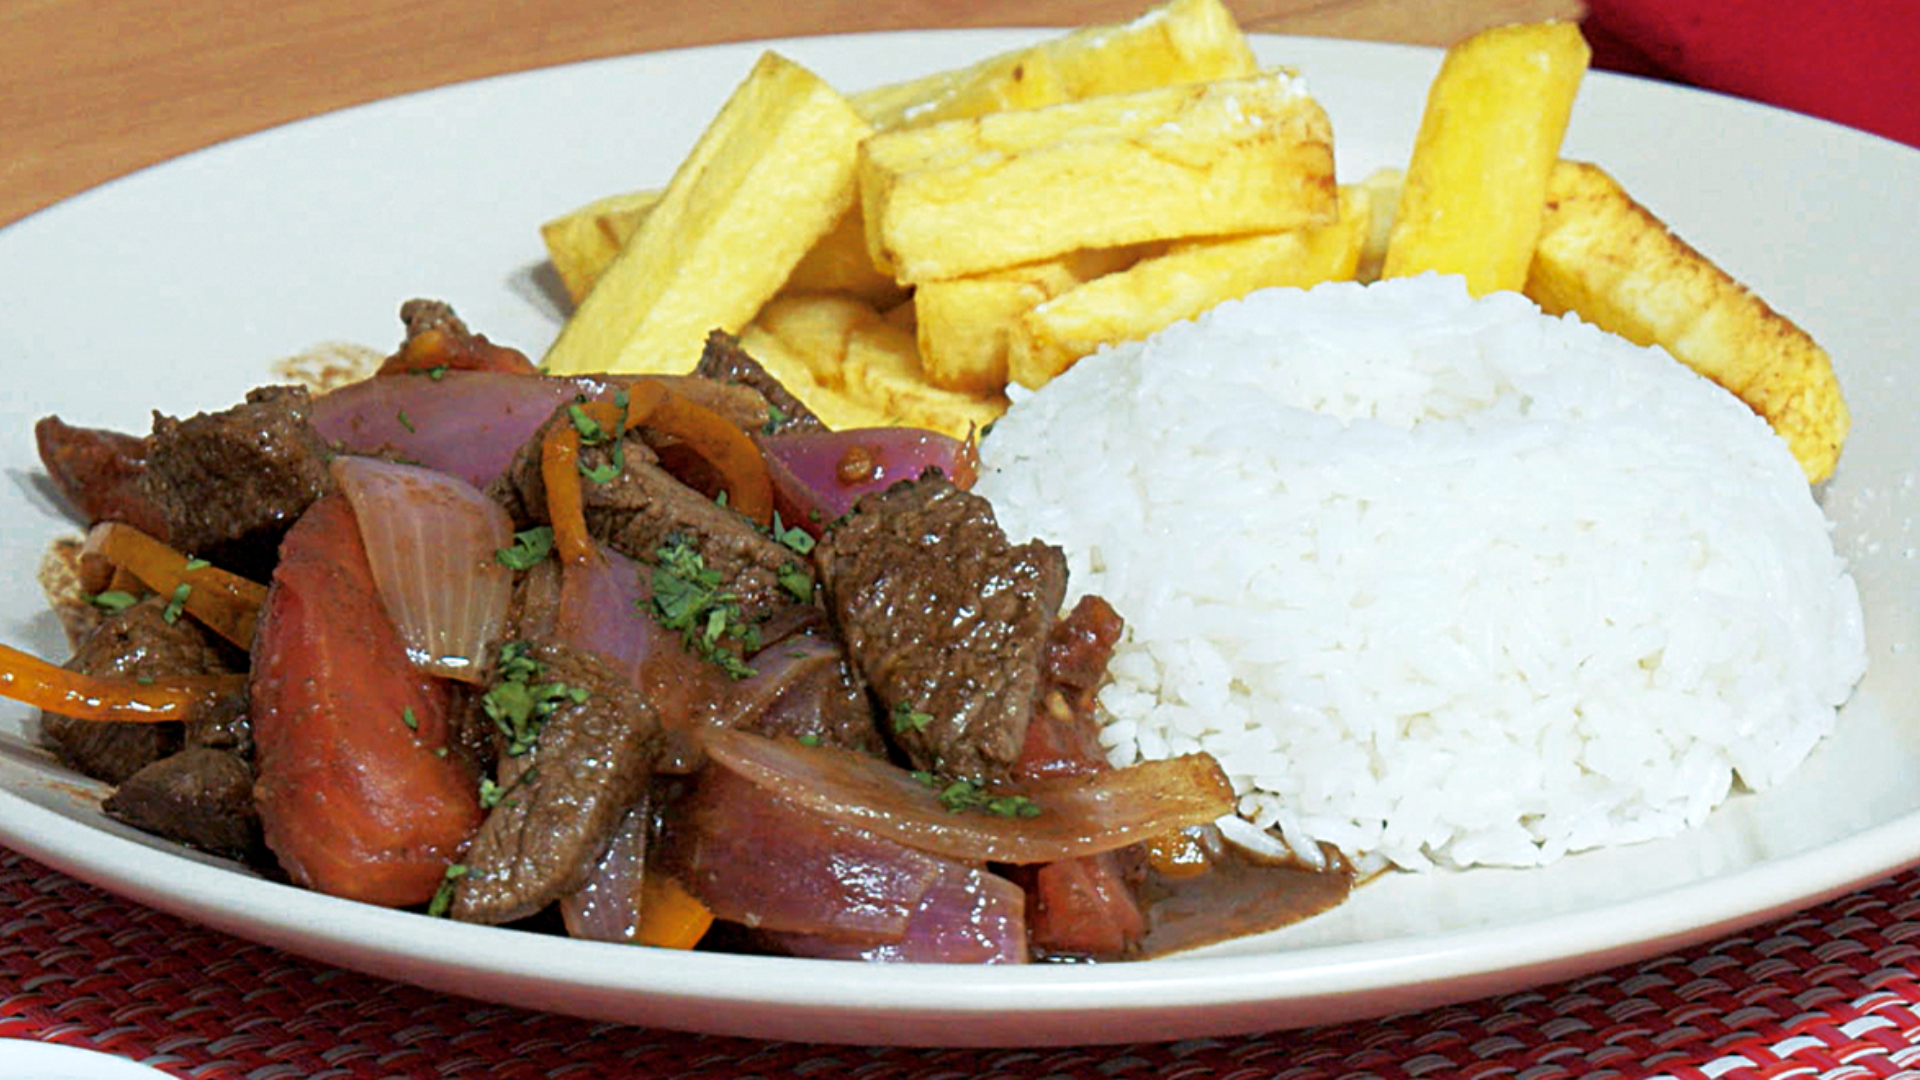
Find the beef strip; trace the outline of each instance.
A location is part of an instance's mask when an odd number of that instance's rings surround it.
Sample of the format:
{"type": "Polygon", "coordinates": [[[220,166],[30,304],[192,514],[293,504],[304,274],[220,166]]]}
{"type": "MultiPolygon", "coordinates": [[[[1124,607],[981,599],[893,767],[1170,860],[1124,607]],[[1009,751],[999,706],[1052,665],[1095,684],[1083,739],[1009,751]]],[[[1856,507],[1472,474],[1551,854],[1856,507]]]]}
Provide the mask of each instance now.
{"type": "Polygon", "coordinates": [[[624,814],[644,794],[661,737],[657,717],[635,689],[593,654],[554,644],[532,646],[530,655],[542,668],[532,684],[558,683],[585,691],[584,700],[565,699],[546,719],[533,748],[520,755],[501,757],[497,782],[503,794],[472,841],[464,860],[469,870],[456,887],[450,915],[459,920],[496,924],[527,917],[582,888],[624,814]]]}
{"type": "Polygon", "coordinates": [[[114,818],[144,831],[215,854],[246,861],[261,861],[265,849],[258,815],[252,799],[253,771],[248,763],[233,754],[201,746],[192,746],[148,764],[127,778],[103,804],[103,810],[114,818]]]}
{"type": "Polygon", "coordinates": [[[123,522],[165,540],[167,524],[158,507],[141,491],[140,480],[147,467],[148,443],[143,437],[102,429],[74,427],[51,415],[37,422],[34,430],[38,454],[55,486],[89,524],[105,521],[123,522]]]}
{"type": "MultiPolygon", "coordinates": [[[[733,511],[684,484],[658,464],[659,458],[635,431],[622,439],[623,469],[606,483],[582,482],[585,519],[590,534],[626,556],[651,564],[660,561],[659,550],[677,540],[689,544],[702,555],[707,568],[719,572],[721,585],[736,594],[744,619],[757,623],[796,603],[797,598],[781,584],[782,572],[804,567],[804,559],[733,511]]],[[[546,492],[540,469],[540,444],[550,424],[571,422],[563,408],[517,454],[501,477],[487,492],[508,511],[518,530],[546,520],[546,492]]],[[[583,447],[579,456],[583,468],[597,468],[611,460],[610,446],[583,447]]]]}
{"type": "MultiPolygon", "coordinates": [[[[158,597],[149,597],[108,618],[64,666],[94,676],[136,678],[235,672],[243,669],[244,661],[190,618],[165,619],[166,602],[158,597]]],[[[74,768],[93,777],[118,785],[139,770],[191,743],[250,754],[251,742],[244,716],[244,694],[236,694],[212,717],[187,728],[178,723],[115,723],[84,720],[42,712],[41,729],[44,739],[74,768]]]]}
{"type": "Polygon", "coordinates": [[[744,350],[735,336],[717,329],[710,332],[693,374],[722,383],[735,383],[752,388],[780,414],[769,421],[766,433],[783,433],[789,431],[826,430],[823,422],[755,359],[744,350]]]}
{"type": "Polygon", "coordinates": [[[309,423],[309,393],[302,387],[272,386],[249,391],[245,403],[224,411],[177,420],[156,413],[140,490],[157,508],[167,524],[166,535],[172,546],[234,571],[263,579],[272,566],[279,540],[308,505],[333,488],[327,465],[330,451],[309,423]]]}
{"type": "Polygon", "coordinates": [[[959,489],[933,470],[861,500],[852,515],[825,534],[814,554],[831,611],[857,670],[886,711],[886,725],[895,742],[917,768],[947,776],[988,780],[1003,777],[1021,752],[1040,685],[1040,670],[1048,637],[1064,595],[1067,570],[1061,550],[1034,540],[1014,547],[996,523],[987,500],[959,489]]]}

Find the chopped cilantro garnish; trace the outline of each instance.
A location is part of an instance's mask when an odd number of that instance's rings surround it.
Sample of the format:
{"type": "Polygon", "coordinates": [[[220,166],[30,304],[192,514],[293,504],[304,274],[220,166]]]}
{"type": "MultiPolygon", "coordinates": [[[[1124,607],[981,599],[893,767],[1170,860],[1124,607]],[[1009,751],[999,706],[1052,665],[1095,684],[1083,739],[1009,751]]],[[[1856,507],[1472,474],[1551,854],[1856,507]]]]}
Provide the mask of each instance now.
{"type": "MultiPolygon", "coordinates": [[[[620,439],[618,430],[609,432],[577,403],[568,406],[568,414],[575,429],[579,434],[582,447],[612,444],[610,463],[590,467],[583,460],[577,466],[583,477],[596,484],[604,484],[617,477],[624,468],[624,444],[620,439]]],[[[624,417],[626,407],[623,390],[616,398],[624,417]]]]}
{"type": "Polygon", "coordinates": [[[529,656],[525,642],[509,642],[502,650],[496,669],[499,679],[482,697],[482,707],[508,741],[507,756],[521,756],[532,750],[548,717],[565,702],[583,703],[591,696],[586,689],[557,682],[534,683],[543,667],[529,656]]]}
{"type": "Polygon", "coordinates": [[[514,570],[528,570],[548,557],[554,545],[552,526],[537,526],[514,534],[514,543],[511,547],[496,549],[495,558],[501,565],[514,570]]]}
{"type": "Polygon", "coordinates": [[[573,425],[580,437],[583,446],[599,445],[608,441],[608,435],[598,422],[578,404],[569,404],[568,414],[573,425]]]}
{"type": "Polygon", "coordinates": [[[818,734],[808,733],[797,736],[797,740],[800,744],[811,747],[816,747],[821,745],[821,739],[818,734]]]}
{"type": "Polygon", "coordinates": [[[682,538],[672,537],[657,552],[658,561],[652,573],[653,615],[665,629],[680,631],[687,648],[710,660],[738,679],[753,673],[741,658],[741,650],[750,652],[759,648],[759,631],[744,620],[736,594],[722,588],[720,572],[707,567],[703,556],[682,538]]]}
{"type": "Polygon", "coordinates": [[[924,731],[933,719],[930,714],[917,710],[909,702],[901,701],[892,710],[893,729],[895,733],[903,733],[907,731],[924,731]]]}
{"type": "Polygon", "coordinates": [[[440,364],[427,369],[425,373],[430,380],[435,381],[441,381],[449,370],[448,364],[440,364]]]}
{"type": "Polygon", "coordinates": [[[415,426],[410,419],[404,409],[401,409],[396,411],[396,421],[410,433],[414,433],[416,430],[415,426]]]}
{"type": "Polygon", "coordinates": [[[419,731],[419,722],[410,705],[403,708],[402,717],[403,722],[410,731],[419,731]]]}
{"type": "Polygon", "coordinates": [[[195,557],[189,557],[183,565],[184,572],[190,572],[209,567],[211,563],[203,559],[195,557]]]}
{"type": "Polygon", "coordinates": [[[996,795],[978,783],[966,780],[943,781],[931,772],[917,771],[910,774],[914,780],[937,791],[937,798],[949,812],[958,813],[970,810],[979,810],[1001,817],[1035,817],[1041,813],[1041,807],[1026,795],[996,795]]]}
{"type": "Polygon", "coordinates": [[[137,603],[139,599],[128,592],[116,590],[109,590],[87,597],[89,603],[108,612],[117,613],[137,603]]]}
{"type": "Polygon", "coordinates": [[[427,914],[432,917],[445,917],[451,905],[456,883],[468,874],[469,869],[465,864],[453,863],[448,865],[441,882],[427,909],[427,914]]]}
{"type": "Polygon", "coordinates": [[[170,625],[176,623],[182,613],[192,590],[192,586],[185,582],[181,582],[173,591],[169,601],[162,613],[163,620],[170,625]]]}
{"type": "Polygon", "coordinates": [[[762,434],[772,434],[789,419],[788,414],[778,407],[770,404],[768,408],[768,417],[762,427],[762,434]]]}
{"type": "Polygon", "coordinates": [[[803,529],[796,526],[789,528],[784,526],[777,510],[774,514],[770,532],[775,540],[798,554],[809,554],[816,545],[815,539],[803,529]]]}
{"type": "Polygon", "coordinates": [[[811,574],[795,562],[783,565],[777,573],[779,584],[798,600],[803,603],[812,602],[815,583],[811,574]]]}

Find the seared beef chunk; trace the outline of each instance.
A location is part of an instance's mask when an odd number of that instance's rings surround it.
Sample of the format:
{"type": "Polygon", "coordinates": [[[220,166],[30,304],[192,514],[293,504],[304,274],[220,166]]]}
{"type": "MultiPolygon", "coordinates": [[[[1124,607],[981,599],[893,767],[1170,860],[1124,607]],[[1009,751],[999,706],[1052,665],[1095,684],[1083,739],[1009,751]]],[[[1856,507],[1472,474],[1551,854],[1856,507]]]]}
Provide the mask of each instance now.
{"type": "MultiPolygon", "coordinates": [[[[660,562],[660,549],[683,542],[699,553],[707,569],[718,572],[720,585],[737,596],[743,618],[756,623],[795,603],[797,598],[782,582],[782,575],[804,567],[804,558],[757,529],[751,522],[683,483],[658,464],[659,459],[638,435],[631,432],[622,442],[623,470],[605,483],[582,482],[585,517],[590,534],[625,555],[650,564],[660,562]]],[[[524,446],[489,492],[507,510],[517,529],[546,521],[546,493],[540,470],[540,446],[546,427],[524,446]]],[[[597,468],[611,460],[609,446],[583,447],[579,458],[583,468],[597,468]]],[[[549,424],[570,422],[564,409],[549,424]]]]}
{"type": "Polygon", "coordinates": [[[424,372],[465,371],[487,371],[530,376],[537,372],[536,366],[519,350],[493,344],[483,335],[473,334],[447,303],[438,300],[412,299],[402,305],[400,315],[406,330],[406,339],[398,351],[383,362],[377,374],[382,376],[424,372]]]}
{"type": "Polygon", "coordinates": [[[1013,547],[999,527],[986,500],[958,489],[937,472],[933,471],[862,500],[852,515],[827,533],[814,553],[829,604],[856,667],[886,711],[886,727],[915,767],[948,776],[984,780],[1004,776],[1022,750],[1040,683],[1040,668],[1048,636],[1063,598],[1068,572],[1060,549],[1035,541],[1013,547]]]}
{"type": "MultiPolygon", "coordinates": [[[[170,622],[165,619],[166,601],[152,596],[108,618],[64,666],[89,675],[132,678],[223,673],[240,670],[241,661],[194,621],[183,617],[170,622]]],[[[250,753],[244,717],[244,695],[236,695],[219,714],[184,733],[180,723],[108,723],[76,719],[51,713],[42,713],[42,734],[66,762],[88,775],[117,785],[152,762],[174,753],[189,742],[250,753]]]]}
{"type": "Polygon", "coordinates": [[[434,331],[444,332],[459,337],[470,336],[470,330],[455,313],[450,304],[439,300],[416,298],[403,303],[400,310],[400,317],[405,329],[405,336],[409,340],[434,331]]]}
{"type": "Polygon", "coordinates": [[[142,492],[139,481],[146,469],[147,439],[106,429],[77,428],[51,415],[35,423],[35,435],[38,453],[51,479],[66,498],[89,524],[105,521],[120,521],[166,540],[166,522],[155,505],[142,492]]]}
{"type": "Polygon", "coordinates": [[[718,329],[709,333],[694,374],[720,383],[735,383],[750,387],[779,413],[770,418],[767,433],[777,433],[796,430],[825,430],[825,425],[807,407],[757,361],[742,349],[736,337],[718,329]]]}
{"type": "Polygon", "coordinates": [[[656,714],[636,690],[592,653],[546,644],[534,646],[528,655],[540,668],[523,681],[539,697],[550,686],[557,705],[541,724],[531,750],[501,756],[497,781],[499,797],[464,857],[469,870],[456,889],[450,914],[458,920],[496,924],[527,917],[582,887],[624,814],[644,793],[661,737],[656,714]]]}
{"type": "Polygon", "coordinates": [[[243,574],[263,577],[271,567],[279,540],[309,504],[332,489],[326,445],[308,423],[310,400],[304,387],[278,386],[251,390],[244,404],[225,411],[178,420],[155,414],[146,467],[139,485],[167,523],[166,536],[174,547],[243,574]]]}
{"type": "Polygon", "coordinates": [[[719,721],[724,725],[767,735],[784,735],[881,756],[886,748],[870,703],[849,666],[845,651],[828,627],[822,625],[779,637],[749,661],[755,675],[731,684],[719,721]]]}
{"type": "Polygon", "coordinates": [[[213,749],[193,746],[149,764],[128,778],[102,805],[107,814],[135,828],[209,852],[246,861],[257,861],[265,850],[252,797],[253,771],[239,756],[213,749]]]}

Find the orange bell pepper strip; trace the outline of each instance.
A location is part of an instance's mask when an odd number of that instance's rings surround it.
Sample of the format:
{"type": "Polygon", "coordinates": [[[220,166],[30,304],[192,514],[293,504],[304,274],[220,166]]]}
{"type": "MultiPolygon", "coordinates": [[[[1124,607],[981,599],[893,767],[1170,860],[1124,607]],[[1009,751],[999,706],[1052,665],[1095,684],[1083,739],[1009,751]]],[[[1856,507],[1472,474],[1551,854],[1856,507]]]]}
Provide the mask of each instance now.
{"type": "Polygon", "coordinates": [[[721,416],[670,391],[658,382],[638,380],[630,384],[624,418],[618,405],[602,401],[574,405],[576,423],[551,425],[542,443],[541,470],[556,547],[565,562],[580,564],[595,556],[584,522],[584,498],[578,461],[583,427],[610,435],[644,425],[684,442],[718,471],[731,508],[764,526],[772,520],[772,485],[759,450],[747,434],[721,416]]]}
{"type": "Polygon", "coordinates": [[[676,879],[666,874],[649,871],[642,878],[640,918],[636,938],[643,945],[686,950],[695,947],[714,921],[714,914],[676,879]]]}
{"type": "Polygon", "coordinates": [[[0,645],[0,695],[61,715],[89,721],[151,723],[187,720],[222,696],[242,691],[246,684],[246,675],[175,676],[144,683],[128,678],[103,678],[72,671],[6,645],[0,645]]]}
{"type": "Polygon", "coordinates": [[[131,573],[160,595],[178,598],[184,611],[244,650],[251,648],[259,612],[266,599],[266,587],[227,571],[193,559],[132,526],[115,522],[102,522],[90,531],[84,547],[131,573]]]}

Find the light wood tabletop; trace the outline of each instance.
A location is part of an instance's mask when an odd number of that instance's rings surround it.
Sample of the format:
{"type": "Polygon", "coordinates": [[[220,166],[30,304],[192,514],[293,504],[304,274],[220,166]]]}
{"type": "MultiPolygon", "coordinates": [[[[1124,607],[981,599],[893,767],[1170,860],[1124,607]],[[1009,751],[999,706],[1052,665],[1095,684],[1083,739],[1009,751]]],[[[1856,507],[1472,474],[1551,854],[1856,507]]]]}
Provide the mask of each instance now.
{"type": "MultiPolygon", "coordinates": [[[[883,29],[1035,25],[1064,26],[1124,20],[1145,9],[1151,0],[655,0],[612,4],[591,0],[276,0],[10,0],[0,16],[0,225],[117,176],[213,143],[299,118],[444,83],[611,55],[726,41],[883,29]]],[[[1253,31],[1444,44],[1490,24],[1542,17],[1578,18],[1582,0],[1227,0],[1245,29],[1253,31]]]]}

